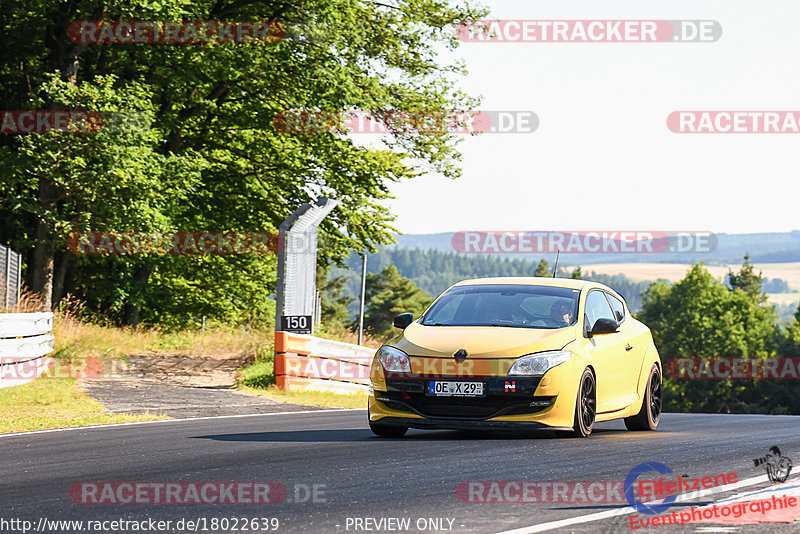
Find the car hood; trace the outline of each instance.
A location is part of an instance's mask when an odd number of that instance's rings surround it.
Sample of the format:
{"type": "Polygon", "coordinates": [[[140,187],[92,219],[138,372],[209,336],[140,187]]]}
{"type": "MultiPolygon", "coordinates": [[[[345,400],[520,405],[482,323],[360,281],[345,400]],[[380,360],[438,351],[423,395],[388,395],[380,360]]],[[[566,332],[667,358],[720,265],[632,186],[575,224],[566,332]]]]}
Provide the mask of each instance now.
{"type": "Polygon", "coordinates": [[[525,354],[549,350],[558,350],[576,338],[576,325],[559,329],[547,329],[491,327],[424,326],[415,322],[408,326],[401,336],[393,340],[390,344],[412,356],[437,357],[449,357],[459,349],[465,349],[471,358],[515,358],[525,354]]]}

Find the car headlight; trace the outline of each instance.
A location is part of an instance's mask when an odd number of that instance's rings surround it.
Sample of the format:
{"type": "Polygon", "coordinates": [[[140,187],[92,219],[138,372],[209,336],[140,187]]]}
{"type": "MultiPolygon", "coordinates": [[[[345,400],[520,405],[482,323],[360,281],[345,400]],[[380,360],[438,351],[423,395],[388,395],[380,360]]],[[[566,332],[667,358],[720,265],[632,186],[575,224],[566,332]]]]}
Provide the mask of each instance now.
{"type": "Polygon", "coordinates": [[[569,360],[572,353],[569,351],[548,351],[533,354],[525,355],[517,359],[510,369],[507,375],[542,376],[548,370],[569,360]]]}
{"type": "Polygon", "coordinates": [[[385,371],[392,372],[411,372],[410,357],[401,350],[388,346],[381,346],[377,353],[377,358],[385,371]]]}

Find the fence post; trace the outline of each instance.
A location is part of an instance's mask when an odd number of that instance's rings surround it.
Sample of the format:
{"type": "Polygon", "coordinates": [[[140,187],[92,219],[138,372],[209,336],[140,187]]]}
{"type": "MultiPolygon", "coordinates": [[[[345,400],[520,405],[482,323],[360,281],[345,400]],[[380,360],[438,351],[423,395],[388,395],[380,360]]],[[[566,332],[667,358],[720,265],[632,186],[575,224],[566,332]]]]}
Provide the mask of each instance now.
{"type": "Polygon", "coordinates": [[[365,293],[366,285],[367,263],[366,251],[362,255],[361,289],[359,313],[358,340],[358,345],[362,345],[363,333],[363,323],[365,307],[365,293]]]}

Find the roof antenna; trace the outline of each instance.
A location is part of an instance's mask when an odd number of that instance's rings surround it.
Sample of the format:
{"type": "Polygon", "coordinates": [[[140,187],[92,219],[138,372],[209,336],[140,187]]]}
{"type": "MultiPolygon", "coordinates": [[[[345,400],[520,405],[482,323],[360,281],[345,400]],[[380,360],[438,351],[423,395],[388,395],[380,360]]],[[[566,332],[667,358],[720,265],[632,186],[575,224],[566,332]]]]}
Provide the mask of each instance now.
{"type": "Polygon", "coordinates": [[[558,247],[557,249],[557,256],[554,267],[553,272],[553,276],[551,277],[555,278],[557,269],[558,261],[560,253],[560,249],[558,247]]]}

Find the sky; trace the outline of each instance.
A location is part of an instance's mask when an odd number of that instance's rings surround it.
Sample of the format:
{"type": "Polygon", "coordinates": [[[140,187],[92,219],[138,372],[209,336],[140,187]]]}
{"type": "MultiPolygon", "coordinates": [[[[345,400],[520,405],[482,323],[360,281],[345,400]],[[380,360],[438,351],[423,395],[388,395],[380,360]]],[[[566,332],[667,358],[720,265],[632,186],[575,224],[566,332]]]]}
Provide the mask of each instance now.
{"type": "Polygon", "coordinates": [[[670,1],[576,0],[484,0],[494,19],[559,19],[716,20],[722,27],[722,37],[715,42],[665,43],[463,43],[454,56],[463,58],[470,73],[458,83],[467,93],[483,96],[480,110],[526,110],[535,112],[541,122],[534,133],[490,134],[468,137],[459,145],[463,156],[463,177],[455,181],[431,174],[392,186],[395,199],[386,202],[396,215],[395,227],[403,234],[477,230],[599,230],[704,231],[733,233],[782,232],[798,229],[798,178],[800,134],[680,134],[669,131],[665,118],[675,110],[800,110],[800,36],[795,21],[800,20],[800,1],[747,2],[739,0],[670,1]]]}

